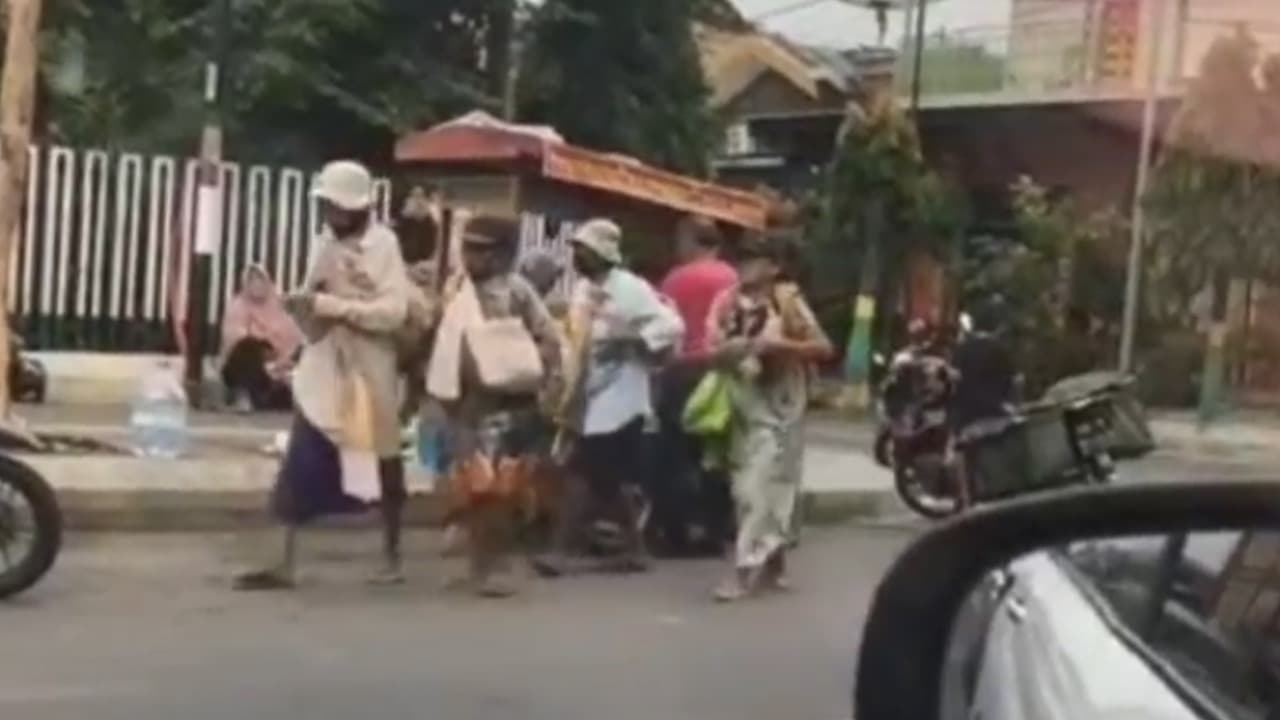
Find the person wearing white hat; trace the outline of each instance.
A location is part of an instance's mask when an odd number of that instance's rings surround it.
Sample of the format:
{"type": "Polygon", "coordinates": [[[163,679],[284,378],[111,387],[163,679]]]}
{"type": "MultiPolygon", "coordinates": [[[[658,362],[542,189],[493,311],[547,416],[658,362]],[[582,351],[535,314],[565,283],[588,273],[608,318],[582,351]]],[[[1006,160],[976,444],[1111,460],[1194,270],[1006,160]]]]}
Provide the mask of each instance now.
{"type": "Polygon", "coordinates": [[[571,237],[574,267],[579,279],[569,311],[569,333],[575,357],[584,358],[572,382],[565,420],[578,436],[573,449],[571,487],[566,494],[552,552],[535,559],[534,568],[546,577],[563,574],[572,561],[571,542],[587,519],[591,505],[613,510],[624,534],[625,551],[614,570],[637,572],[647,570],[648,562],[634,508],[624,493],[625,487],[646,487],[648,478],[639,477],[644,466],[645,428],[652,419],[651,374],[658,360],[681,344],[685,328],[679,315],[647,281],[622,267],[621,229],[609,219],[593,219],[581,225],[571,237]]]}
{"type": "Polygon", "coordinates": [[[313,246],[313,258],[303,286],[286,301],[308,338],[294,375],[295,417],[271,502],[274,513],[287,529],[282,562],[267,570],[248,573],[237,578],[236,587],[245,590],[275,590],[293,587],[296,529],[320,516],[359,511],[374,503],[380,507],[383,521],[385,569],[374,578],[380,583],[401,583],[400,528],[406,491],[400,445],[396,333],[405,322],[411,287],[395,234],[373,217],[373,179],[366,168],[353,161],[336,161],[323,168],[311,192],[319,202],[325,227],[313,246]]]}

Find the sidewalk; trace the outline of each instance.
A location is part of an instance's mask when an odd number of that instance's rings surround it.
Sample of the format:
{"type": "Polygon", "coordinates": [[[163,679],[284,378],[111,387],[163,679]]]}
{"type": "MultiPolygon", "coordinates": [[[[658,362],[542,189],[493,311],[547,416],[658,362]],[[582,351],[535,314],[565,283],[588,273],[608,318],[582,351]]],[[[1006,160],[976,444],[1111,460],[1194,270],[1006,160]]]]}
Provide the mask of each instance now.
{"type": "MultiPolygon", "coordinates": [[[[177,460],[141,458],[128,453],[128,409],[122,406],[52,406],[21,406],[19,413],[35,431],[46,434],[86,436],[118,446],[119,454],[22,455],[23,459],[42,473],[58,491],[70,527],[79,529],[208,531],[260,527],[270,523],[265,507],[279,460],[267,451],[277,434],[288,429],[289,415],[237,415],[195,412],[190,419],[192,447],[188,456],[177,460]]],[[[889,473],[875,464],[856,439],[865,436],[868,449],[870,434],[857,426],[823,426],[815,433],[832,442],[812,441],[806,457],[804,504],[813,522],[833,522],[898,510],[889,473]]],[[[445,505],[424,470],[410,462],[408,476],[412,496],[409,512],[413,524],[433,524],[441,518],[445,505]]]]}
{"type": "MultiPolygon", "coordinates": [[[[245,416],[194,412],[191,417],[192,450],[187,457],[174,461],[133,457],[128,451],[128,409],[121,406],[25,406],[19,410],[34,430],[44,433],[87,436],[119,446],[119,454],[69,455],[27,455],[23,458],[44,474],[60,493],[70,527],[91,529],[218,530],[267,525],[265,506],[279,460],[267,451],[277,434],[288,429],[289,417],[283,414],[245,416]]],[[[901,511],[888,471],[876,465],[870,456],[875,424],[820,412],[809,419],[804,501],[814,521],[838,521],[857,516],[878,516],[901,511]]],[[[1151,423],[1166,463],[1245,458],[1263,467],[1271,467],[1272,456],[1280,476],[1280,415],[1238,414],[1201,433],[1191,413],[1154,412],[1151,423]]],[[[440,518],[444,505],[424,471],[410,462],[411,516],[416,523],[432,523],[440,518]]]]}

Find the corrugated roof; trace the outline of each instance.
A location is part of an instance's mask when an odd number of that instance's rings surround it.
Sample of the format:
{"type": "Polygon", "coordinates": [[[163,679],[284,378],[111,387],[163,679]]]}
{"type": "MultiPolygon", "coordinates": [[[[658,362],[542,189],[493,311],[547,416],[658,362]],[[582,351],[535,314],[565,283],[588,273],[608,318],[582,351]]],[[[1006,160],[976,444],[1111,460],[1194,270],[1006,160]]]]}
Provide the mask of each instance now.
{"type": "Polygon", "coordinates": [[[705,77],[712,92],[712,107],[722,107],[734,99],[763,74],[771,71],[783,77],[793,86],[813,99],[820,98],[824,86],[844,95],[853,94],[862,78],[862,57],[867,54],[883,55],[884,49],[845,50],[796,44],[776,35],[757,32],[735,32],[697,24],[694,32],[699,48],[705,77]]]}

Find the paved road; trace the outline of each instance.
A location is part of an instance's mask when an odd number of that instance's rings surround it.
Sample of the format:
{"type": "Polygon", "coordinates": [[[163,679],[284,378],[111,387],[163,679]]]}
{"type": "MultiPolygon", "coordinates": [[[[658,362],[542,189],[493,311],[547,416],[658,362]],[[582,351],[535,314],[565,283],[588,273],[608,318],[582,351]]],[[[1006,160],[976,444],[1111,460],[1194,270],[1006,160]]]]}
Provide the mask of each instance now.
{"type": "Polygon", "coordinates": [[[908,536],[891,530],[845,529],[811,532],[797,557],[795,593],[731,607],[714,606],[707,597],[721,567],[707,562],[666,564],[650,576],[581,578],[531,586],[522,598],[491,604],[439,591],[444,561],[431,560],[431,536],[414,536],[415,575],[405,588],[381,591],[363,586],[360,579],[373,557],[374,537],[353,533],[312,536],[307,561],[309,583],[293,596],[242,596],[227,591],[226,579],[265,538],[212,536],[76,536],[53,577],[18,603],[0,608],[0,717],[28,720],[159,720],[412,718],[498,720],[570,720],[577,718],[624,720],[832,720],[849,716],[849,688],[859,631],[873,584],[908,536]]]}

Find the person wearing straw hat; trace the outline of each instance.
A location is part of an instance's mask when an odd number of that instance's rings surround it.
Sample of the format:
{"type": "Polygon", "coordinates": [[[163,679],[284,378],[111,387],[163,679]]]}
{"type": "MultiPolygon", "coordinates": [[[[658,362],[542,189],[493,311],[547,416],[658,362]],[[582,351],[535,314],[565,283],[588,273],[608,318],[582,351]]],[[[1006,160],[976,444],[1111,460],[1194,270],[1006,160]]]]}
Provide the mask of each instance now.
{"type": "Polygon", "coordinates": [[[562,575],[573,561],[571,542],[582,529],[592,504],[613,512],[623,533],[624,552],[610,569],[638,573],[649,567],[636,510],[625,493],[626,487],[641,488],[648,486],[648,478],[643,476],[646,425],[652,420],[651,375],[657,360],[680,344],[685,330],[680,316],[647,281],[622,267],[621,229],[609,219],[593,219],[580,226],[571,237],[574,267],[579,279],[569,313],[569,334],[577,370],[561,416],[577,434],[572,451],[570,480],[565,492],[552,552],[535,558],[535,570],[547,577],[562,575]]]}
{"type": "Polygon", "coordinates": [[[312,262],[301,289],[287,299],[287,306],[299,321],[307,340],[292,380],[296,411],[272,500],[273,512],[286,528],[283,556],[274,567],[238,576],[238,590],[274,590],[292,588],[295,582],[296,529],[321,516],[360,511],[373,504],[379,505],[384,528],[383,553],[385,564],[373,581],[385,584],[402,582],[400,545],[401,515],[406,493],[398,417],[396,333],[405,322],[411,285],[394,232],[373,218],[373,181],[368,169],[353,161],[336,161],[323,168],[311,192],[323,214],[325,228],[315,242],[312,262]]]}

